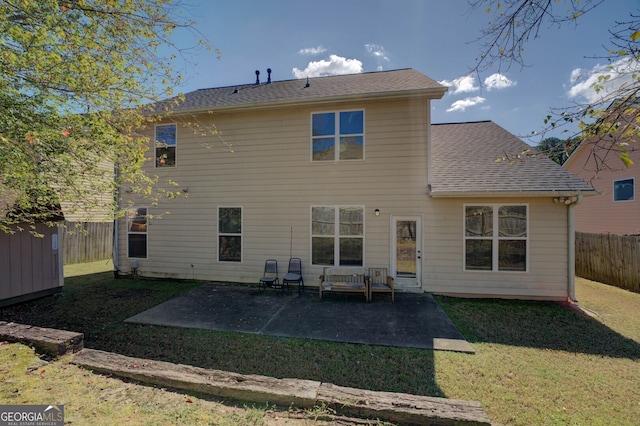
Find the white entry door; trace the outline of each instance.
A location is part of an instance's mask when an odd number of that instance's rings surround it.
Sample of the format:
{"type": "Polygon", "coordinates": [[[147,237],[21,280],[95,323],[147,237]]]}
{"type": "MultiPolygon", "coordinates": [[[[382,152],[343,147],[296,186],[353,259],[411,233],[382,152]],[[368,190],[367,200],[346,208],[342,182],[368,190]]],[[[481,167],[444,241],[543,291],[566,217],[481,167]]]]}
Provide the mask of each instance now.
{"type": "Polygon", "coordinates": [[[417,288],[421,287],[422,245],[421,222],[422,218],[419,216],[393,216],[392,221],[392,273],[395,278],[396,288],[417,288]]]}

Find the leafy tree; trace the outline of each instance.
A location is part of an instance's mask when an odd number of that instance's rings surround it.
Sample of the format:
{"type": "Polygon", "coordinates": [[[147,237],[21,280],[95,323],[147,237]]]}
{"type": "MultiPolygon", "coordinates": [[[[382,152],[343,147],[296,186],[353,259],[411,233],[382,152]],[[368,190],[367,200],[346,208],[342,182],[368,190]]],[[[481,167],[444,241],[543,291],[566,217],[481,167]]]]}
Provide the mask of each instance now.
{"type": "MultiPolygon", "coordinates": [[[[187,50],[171,44],[170,37],[175,31],[186,30],[197,36],[193,21],[181,18],[184,7],[166,0],[0,0],[0,159],[0,231],[12,232],[12,225],[25,224],[32,229],[35,222],[46,221],[63,200],[69,210],[78,209],[106,208],[116,213],[115,190],[118,184],[129,183],[133,189],[153,199],[165,196],[175,196],[172,186],[144,174],[141,168],[148,140],[136,132],[155,119],[144,111],[144,105],[172,94],[170,90],[182,81],[173,64],[176,57],[186,58],[187,50]],[[117,181],[113,179],[114,166],[118,170],[117,181]]],[[[194,38],[193,48],[209,45],[194,38]]]]}
{"type": "MultiPolygon", "coordinates": [[[[640,114],[638,110],[640,87],[640,11],[630,10],[629,19],[616,23],[610,30],[609,48],[596,58],[605,59],[608,64],[607,71],[589,83],[597,94],[597,99],[575,104],[569,107],[552,109],[550,114],[544,119],[544,127],[540,133],[554,129],[563,128],[563,132],[571,132],[569,123],[577,124],[578,133],[567,138],[572,141],[576,138],[600,145],[605,149],[614,149],[627,167],[632,164],[625,147],[640,138],[640,114]]],[[[525,66],[525,47],[528,41],[538,37],[542,29],[550,25],[558,26],[576,22],[583,15],[608,4],[607,0],[468,0],[472,9],[482,9],[491,16],[489,24],[484,28],[478,40],[481,46],[481,51],[474,69],[478,73],[495,66],[500,70],[509,68],[514,65],[525,66]]]]}
{"type": "Polygon", "coordinates": [[[537,146],[537,151],[543,153],[557,163],[562,165],[580,143],[580,138],[574,138],[565,140],[555,137],[550,137],[542,140],[537,146]]]}

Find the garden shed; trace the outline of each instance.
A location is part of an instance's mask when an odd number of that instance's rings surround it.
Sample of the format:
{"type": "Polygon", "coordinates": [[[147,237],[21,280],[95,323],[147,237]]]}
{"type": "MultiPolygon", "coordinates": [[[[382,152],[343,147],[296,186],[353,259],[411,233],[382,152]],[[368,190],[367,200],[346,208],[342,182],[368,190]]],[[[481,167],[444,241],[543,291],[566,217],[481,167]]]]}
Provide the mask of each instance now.
{"type": "MultiPolygon", "coordinates": [[[[51,209],[51,215],[47,218],[48,223],[37,223],[33,229],[28,225],[16,225],[12,226],[13,233],[0,232],[0,307],[48,295],[60,291],[63,285],[62,234],[59,227],[49,225],[64,220],[61,211],[58,207],[51,209]]],[[[7,214],[6,202],[0,204],[0,213],[7,214]]]]}

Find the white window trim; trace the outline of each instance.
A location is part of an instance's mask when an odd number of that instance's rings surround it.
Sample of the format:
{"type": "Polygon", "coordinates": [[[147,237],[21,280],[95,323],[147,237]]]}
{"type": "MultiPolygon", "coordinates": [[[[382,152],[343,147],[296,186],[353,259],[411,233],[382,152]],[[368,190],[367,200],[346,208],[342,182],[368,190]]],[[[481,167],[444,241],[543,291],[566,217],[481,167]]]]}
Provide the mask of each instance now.
{"type": "MultiPolygon", "coordinates": [[[[310,140],[310,162],[313,164],[332,163],[341,162],[351,162],[364,161],[366,156],[366,112],[364,108],[355,108],[353,109],[330,110],[322,111],[313,111],[310,115],[310,126],[309,130],[310,140]],[[363,115],[363,131],[362,136],[363,140],[362,155],[361,159],[340,160],[340,123],[339,116],[341,112],[354,112],[356,111],[362,111],[363,115]],[[336,119],[334,133],[335,140],[334,151],[334,160],[313,160],[313,143],[314,139],[313,132],[313,116],[317,114],[325,114],[328,113],[333,113],[336,119]]],[[[355,137],[361,134],[355,134],[354,134],[355,137]]]]}
{"type": "Polygon", "coordinates": [[[468,203],[463,205],[462,224],[462,267],[464,272],[477,273],[494,273],[507,274],[512,273],[519,274],[528,273],[530,265],[530,213],[529,204],[525,203],[488,203],[478,202],[476,203],[468,203]],[[526,237],[499,237],[499,220],[498,209],[503,206],[525,206],[527,218],[526,229],[526,237]],[[492,237],[466,237],[466,208],[469,206],[482,206],[491,207],[493,212],[493,228],[494,232],[492,237]],[[499,269],[499,240],[525,240],[526,244],[525,271],[508,271],[499,269]],[[492,270],[466,269],[466,240],[492,240],[492,270]]]}
{"type": "Polygon", "coordinates": [[[217,210],[216,223],[216,259],[217,263],[228,264],[242,264],[244,261],[244,228],[245,230],[244,221],[244,207],[239,205],[232,205],[228,206],[218,206],[217,210]],[[227,209],[230,208],[239,208],[241,211],[241,232],[237,234],[227,233],[221,234],[219,227],[220,223],[220,209],[227,209]],[[219,245],[221,235],[228,236],[240,236],[241,240],[240,251],[240,262],[226,261],[220,260],[220,243],[219,245]]]}
{"type": "Polygon", "coordinates": [[[177,168],[178,162],[178,137],[179,139],[178,130],[179,126],[174,122],[167,123],[159,123],[154,126],[153,143],[153,147],[154,157],[153,164],[155,169],[163,169],[167,168],[170,169],[177,168]],[[162,126],[168,126],[171,125],[175,126],[175,162],[173,166],[165,166],[159,167],[157,164],[158,159],[157,158],[157,151],[156,146],[157,138],[156,140],[157,131],[157,127],[162,126]]]}
{"type": "Polygon", "coordinates": [[[127,232],[127,240],[126,257],[129,259],[149,259],[149,231],[150,219],[149,208],[145,206],[136,206],[135,209],[143,208],[146,209],[146,226],[144,232],[135,232],[130,231],[129,222],[130,217],[129,214],[134,211],[134,208],[129,209],[127,215],[125,216],[126,224],[125,224],[127,232]],[[145,253],[146,253],[145,257],[131,257],[130,254],[129,240],[129,235],[146,235],[145,245],[146,243],[145,253]]]}
{"type": "Polygon", "coordinates": [[[636,186],[635,181],[635,177],[631,177],[627,178],[623,178],[614,180],[612,183],[613,188],[612,193],[612,199],[614,203],[624,203],[631,202],[635,201],[636,186]],[[633,183],[633,196],[631,199],[627,200],[616,200],[615,197],[616,193],[615,188],[616,183],[621,181],[625,181],[630,179],[633,183]]]}
{"type": "Polygon", "coordinates": [[[340,265],[339,263],[340,255],[339,246],[341,234],[339,236],[339,214],[340,208],[358,208],[362,209],[363,215],[363,227],[362,236],[356,236],[350,235],[344,237],[361,238],[362,240],[362,268],[366,265],[365,253],[366,243],[365,239],[366,231],[366,210],[364,205],[339,205],[319,204],[317,205],[311,205],[309,212],[310,218],[309,227],[310,225],[309,232],[310,238],[309,242],[310,246],[309,251],[309,264],[313,266],[321,266],[348,267],[352,265],[340,265]],[[313,237],[330,237],[327,235],[313,235],[313,208],[326,208],[334,208],[334,220],[335,229],[332,238],[334,238],[334,260],[336,264],[332,265],[316,264],[313,263],[313,237]]]}

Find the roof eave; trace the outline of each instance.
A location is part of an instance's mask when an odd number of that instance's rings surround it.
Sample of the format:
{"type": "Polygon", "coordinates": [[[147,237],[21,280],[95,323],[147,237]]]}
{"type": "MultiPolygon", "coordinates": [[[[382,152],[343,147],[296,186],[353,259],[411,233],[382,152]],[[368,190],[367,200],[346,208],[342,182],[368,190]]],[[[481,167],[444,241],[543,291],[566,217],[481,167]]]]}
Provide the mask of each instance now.
{"type": "Polygon", "coordinates": [[[220,112],[230,112],[238,110],[244,111],[266,109],[277,107],[316,105],[320,105],[341,102],[345,102],[357,100],[395,100],[416,98],[439,99],[443,97],[447,90],[447,87],[405,91],[407,90],[381,93],[361,93],[349,95],[300,99],[291,99],[275,101],[248,103],[236,105],[220,106],[213,106],[204,108],[178,109],[168,113],[177,115],[190,114],[207,113],[211,111],[220,112]]]}
{"type": "Polygon", "coordinates": [[[597,191],[593,190],[555,190],[553,191],[471,191],[467,192],[455,191],[431,191],[428,195],[432,198],[470,198],[493,197],[505,197],[509,198],[522,197],[536,197],[540,198],[545,197],[557,197],[562,196],[567,197],[581,195],[588,196],[597,195],[597,191]]]}

